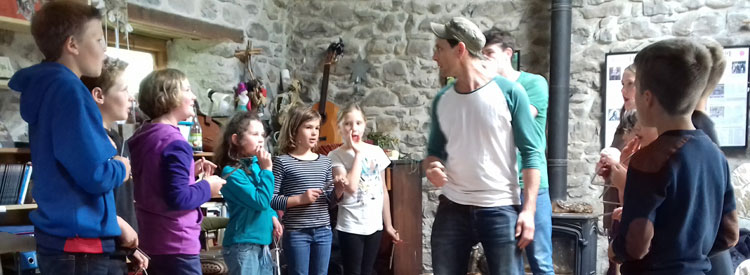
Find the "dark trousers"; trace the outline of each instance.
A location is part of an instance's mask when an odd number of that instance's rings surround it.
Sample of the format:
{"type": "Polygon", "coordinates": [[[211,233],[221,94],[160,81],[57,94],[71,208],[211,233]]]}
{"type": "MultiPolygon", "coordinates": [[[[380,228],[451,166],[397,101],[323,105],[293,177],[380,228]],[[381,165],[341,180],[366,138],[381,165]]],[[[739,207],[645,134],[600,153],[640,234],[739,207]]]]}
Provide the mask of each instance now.
{"type": "Polygon", "coordinates": [[[382,230],[369,235],[364,235],[352,234],[340,231],[338,231],[338,234],[341,247],[341,251],[344,264],[344,275],[369,275],[373,270],[379,248],[382,235],[382,230]]]}
{"type": "Polygon", "coordinates": [[[97,254],[75,253],[45,254],[38,253],[37,258],[40,271],[42,275],[102,275],[121,274],[122,269],[117,260],[111,259],[110,254],[97,254]]]}
{"type": "Polygon", "coordinates": [[[149,275],[171,275],[175,274],[186,275],[202,275],[202,269],[199,255],[148,255],[151,257],[147,271],[149,275]]]}

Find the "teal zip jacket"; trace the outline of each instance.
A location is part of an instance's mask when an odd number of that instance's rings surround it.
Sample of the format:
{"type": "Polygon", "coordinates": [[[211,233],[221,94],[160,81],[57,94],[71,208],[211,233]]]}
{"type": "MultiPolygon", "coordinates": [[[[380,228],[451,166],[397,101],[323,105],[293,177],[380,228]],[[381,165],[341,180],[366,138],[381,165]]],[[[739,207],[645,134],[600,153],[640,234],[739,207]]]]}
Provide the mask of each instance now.
{"type": "MultiPolygon", "coordinates": [[[[249,243],[263,245],[269,245],[272,240],[272,232],[273,228],[272,217],[276,217],[276,213],[271,209],[270,204],[274,191],[274,176],[272,171],[260,169],[256,156],[251,159],[244,159],[240,160],[247,168],[240,168],[229,177],[221,192],[227,204],[230,219],[225,232],[223,246],[228,247],[234,244],[249,243]]],[[[222,172],[222,177],[230,173],[235,167],[225,166],[222,172]]]]}

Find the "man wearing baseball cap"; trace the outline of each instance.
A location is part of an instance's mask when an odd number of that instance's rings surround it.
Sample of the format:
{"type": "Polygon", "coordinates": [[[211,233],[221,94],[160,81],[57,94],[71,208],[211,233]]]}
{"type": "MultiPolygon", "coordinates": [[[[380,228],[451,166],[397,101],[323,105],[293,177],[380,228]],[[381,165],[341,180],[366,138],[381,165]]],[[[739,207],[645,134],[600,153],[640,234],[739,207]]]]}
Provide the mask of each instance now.
{"type": "Polygon", "coordinates": [[[539,142],[543,133],[535,127],[526,93],[522,86],[486,69],[483,63],[482,49],[485,43],[485,38],[480,29],[468,19],[457,17],[444,24],[431,23],[432,32],[437,36],[433,58],[437,62],[441,77],[455,77],[456,81],[448,85],[438,92],[433,102],[431,112],[432,121],[427,156],[422,163],[429,181],[443,191],[433,225],[431,242],[433,268],[436,275],[466,274],[471,247],[478,242],[482,242],[491,274],[523,274],[521,250],[533,240],[535,207],[544,155],[543,143],[539,142]],[[520,151],[524,184],[523,198],[525,203],[522,210],[516,163],[516,147],[520,151]]]}

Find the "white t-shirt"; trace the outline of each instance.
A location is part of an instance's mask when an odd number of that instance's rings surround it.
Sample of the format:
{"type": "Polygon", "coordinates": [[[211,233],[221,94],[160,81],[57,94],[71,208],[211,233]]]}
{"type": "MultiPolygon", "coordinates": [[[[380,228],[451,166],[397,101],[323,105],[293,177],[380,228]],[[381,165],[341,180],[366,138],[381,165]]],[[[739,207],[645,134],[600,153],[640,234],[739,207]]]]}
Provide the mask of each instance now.
{"type": "Polygon", "coordinates": [[[482,87],[470,93],[460,94],[452,87],[445,92],[437,104],[437,115],[441,130],[448,139],[445,148],[449,155],[445,164],[448,181],[442,189],[444,195],[456,203],[484,207],[490,207],[520,204],[520,189],[518,184],[516,150],[512,126],[512,118],[507,101],[502,91],[495,81],[491,81],[482,87]]]}
{"type": "MultiPolygon", "coordinates": [[[[390,165],[390,160],[381,148],[370,144],[363,144],[360,154],[362,154],[361,161],[361,174],[357,192],[353,195],[345,191],[342,199],[339,203],[338,217],[336,229],[350,234],[369,235],[383,229],[383,220],[382,216],[383,204],[383,187],[384,181],[380,174],[390,165]]],[[[330,152],[328,156],[332,162],[332,167],[344,167],[348,172],[351,168],[354,160],[354,154],[352,150],[345,150],[342,146],[330,152]]]]}

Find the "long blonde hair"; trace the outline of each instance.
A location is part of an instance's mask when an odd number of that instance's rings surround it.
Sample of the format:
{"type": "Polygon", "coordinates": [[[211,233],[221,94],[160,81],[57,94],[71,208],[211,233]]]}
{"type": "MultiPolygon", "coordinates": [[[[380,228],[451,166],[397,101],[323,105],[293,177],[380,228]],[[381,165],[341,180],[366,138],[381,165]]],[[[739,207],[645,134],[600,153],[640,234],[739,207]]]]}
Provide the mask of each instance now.
{"type": "Polygon", "coordinates": [[[359,111],[362,115],[363,120],[366,124],[367,121],[363,111],[360,106],[356,103],[350,103],[345,106],[345,107],[341,109],[337,115],[337,123],[338,123],[340,127],[346,115],[354,111],[359,111]]]}
{"type": "Polygon", "coordinates": [[[279,136],[279,152],[282,154],[287,154],[292,152],[296,147],[296,143],[295,145],[298,130],[301,125],[310,120],[321,120],[320,114],[316,111],[308,107],[298,107],[289,111],[289,116],[288,114],[287,119],[283,124],[279,136]]]}

